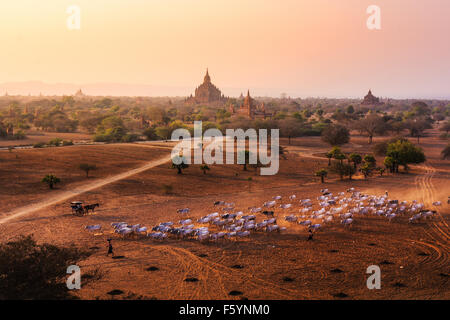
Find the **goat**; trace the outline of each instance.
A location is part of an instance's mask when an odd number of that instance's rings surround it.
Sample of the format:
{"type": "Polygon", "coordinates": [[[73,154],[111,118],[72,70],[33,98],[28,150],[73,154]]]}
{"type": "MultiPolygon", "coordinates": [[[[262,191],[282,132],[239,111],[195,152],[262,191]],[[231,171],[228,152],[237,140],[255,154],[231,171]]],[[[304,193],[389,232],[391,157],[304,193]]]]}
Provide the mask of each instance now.
{"type": "Polygon", "coordinates": [[[341,223],[345,225],[343,226],[349,226],[353,223],[353,219],[351,218],[347,218],[349,219],[342,220],[341,223]]]}
{"type": "Polygon", "coordinates": [[[250,212],[255,213],[260,212],[262,209],[260,207],[256,208],[254,207],[250,209],[250,212]]]}
{"type": "Polygon", "coordinates": [[[292,215],[288,216],[285,216],[285,220],[289,222],[297,222],[298,218],[296,216],[292,215]]]}
{"type": "Polygon", "coordinates": [[[87,225],[89,226],[85,226],[85,230],[86,229],[90,231],[99,230],[101,229],[101,225],[87,225]]]}
{"type": "Polygon", "coordinates": [[[305,220],[307,221],[302,221],[298,223],[301,225],[308,226],[312,224],[313,223],[309,220],[305,220]]]}
{"type": "Polygon", "coordinates": [[[265,207],[270,208],[274,206],[275,206],[276,202],[277,201],[268,201],[270,202],[266,202],[262,205],[265,207]]]}
{"type": "Polygon", "coordinates": [[[185,208],[181,209],[177,209],[177,213],[182,214],[189,213],[190,211],[190,209],[188,208],[185,208]]]}
{"type": "Polygon", "coordinates": [[[156,233],[151,233],[146,236],[153,238],[154,239],[156,239],[161,240],[167,238],[167,234],[160,232],[154,232],[156,233]]]}
{"type": "Polygon", "coordinates": [[[278,229],[280,229],[278,225],[268,225],[266,228],[266,232],[281,231],[278,229]]]}

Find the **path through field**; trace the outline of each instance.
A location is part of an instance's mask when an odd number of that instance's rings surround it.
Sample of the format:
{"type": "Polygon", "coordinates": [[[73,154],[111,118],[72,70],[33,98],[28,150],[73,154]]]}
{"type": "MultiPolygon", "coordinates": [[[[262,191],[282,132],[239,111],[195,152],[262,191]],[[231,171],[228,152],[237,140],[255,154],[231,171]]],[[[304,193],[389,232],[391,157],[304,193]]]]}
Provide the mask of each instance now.
{"type": "MultiPolygon", "coordinates": [[[[171,160],[171,155],[169,155],[160,159],[151,161],[140,167],[106,178],[96,180],[93,182],[72,190],[62,191],[54,194],[49,198],[30,205],[25,206],[6,213],[6,217],[0,218],[0,224],[3,224],[11,220],[22,216],[27,215],[47,207],[72,198],[77,195],[79,195],[107,185],[127,178],[163,164],[171,160]]],[[[185,143],[189,143],[191,145],[191,139],[186,139],[177,146],[177,148],[183,148],[185,143]]],[[[224,139],[218,138],[209,144],[213,144],[211,145],[223,143],[224,139]]],[[[150,147],[152,146],[139,145],[145,147],[150,147]]],[[[195,144],[196,139],[192,139],[195,144]]]]}
{"type": "Polygon", "coordinates": [[[62,191],[52,195],[50,198],[27,206],[16,209],[6,214],[6,216],[0,219],[0,224],[3,224],[11,220],[37,211],[47,207],[72,198],[77,195],[85,193],[104,186],[108,184],[116,182],[142,172],[170,161],[170,155],[160,159],[151,161],[142,166],[116,175],[102,179],[98,179],[93,182],[73,190],[62,191]]]}

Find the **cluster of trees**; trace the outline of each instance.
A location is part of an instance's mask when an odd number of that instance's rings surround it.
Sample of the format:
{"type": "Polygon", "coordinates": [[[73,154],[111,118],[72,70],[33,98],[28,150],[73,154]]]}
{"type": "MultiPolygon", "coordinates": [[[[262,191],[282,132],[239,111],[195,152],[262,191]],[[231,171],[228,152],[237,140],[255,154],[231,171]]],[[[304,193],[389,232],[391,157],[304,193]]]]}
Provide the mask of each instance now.
{"type": "MultiPolygon", "coordinates": [[[[46,174],[41,181],[43,183],[47,185],[50,189],[54,189],[56,185],[56,184],[61,183],[61,179],[55,175],[53,174],[46,174]]],[[[89,174],[90,172],[98,169],[97,165],[95,164],[86,163],[82,163],[78,165],[78,169],[79,169],[85,172],[86,176],[86,178],[89,178],[89,174]]]]}
{"type": "MultiPolygon", "coordinates": [[[[420,138],[424,136],[427,129],[431,129],[434,123],[445,120],[449,113],[450,107],[437,107],[433,109],[424,102],[417,101],[412,103],[408,110],[393,112],[378,112],[370,110],[366,112],[356,112],[353,106],[348,106],[346,110],[336,109],[331,118],[335,120],[335,126],[330,126],[329,130],[325,130],[325,135],[324,140],[332,145],[341,145],[347,142],[345,129],[358,131],[362,135],[368,136],[368,143],[372,144],[374,137],[392,134],[400,135],[406,130],[410,137],[417,138],[417,143],[420,143],[420,138]]],[[[450,124],[448,121],[441,126],[441,130],[445,132],[445,138],[447,138],[450,128],[450,124]]]]}
{"type": "Polygon", "coordinates": [[[23,236],[16,240],[3,243],[0,243],[0,300],[15,299],[27,300],[32,299],[69,299],[74,298],[70,294],[65,282],[67,275],[67,267],[89,256],[89,253],[73,247],[60,247],[50,244],[37,244],[35,240],[30,236],[25,237],[23,236]]]}
{"type": "Polygon", "coordinates": [[[408,131],[409,136],[412,137],[417,138],[417,143],[420,143],[420,138],[424,136],[426,130],[431,129],[433,124],[436,122],[442,121],[446,116],[444,112],[441,113],[437,111],[433,114],[432,110],[425,102],[417,101],[411,104],[411,110],[389,114],[385,113],[376,113],[370,112],[363,117],[352,121],[350,128],[357,130],[362,134],[366,134],[369,139],[369,144],[371,144],[374,136],[392,134],[400,135],[404,131],[408,131]]]}
{"type": "MultiPolygon", "coordinates": [[[[399,173],[399,166],[403,166],[404,169],[407,173],[409,164],[417,164],[425,162],[426,160],[425,154],[421,148],[416,146],[406,139],[402,138],[394,139],[387,143],[384,154],[382,152],[381,155],[385,155],[384,162],[385,167],[392,173],[399,173]]],[[[384,150],[384,147],[379,149],[384,150]]]]}
{"type": "Polygon", "coordinates": [[[71,140],[64,140],[60,138],[55,138],[46,143],[44,142],[38,142],[33,145],[34,148],[55,147],[64,146],[68,146],[73,145],[73,141],[71,140]]]}
{"type": "Polygon", "coordinates": [[[35,127],[39,128],[44,131],[61,132],[75,132],[78,126],[78,121],[71,119],[69,115],[68,115],[59,108],[61,107],[55,107],[48,111],[38,114],[35,118],[33,123],[35,127]]]}
{"type": "MultiPolygon", "coordinates": [[[[376,155],[384,156],[383,166],[377,166],[377,161],[374,155],[369,154],[363,155],[356,153],[346,154],[342,152],[341,148],[337,146],[333,147],[325,156],[329,159],[328,166],[328,170],[323,168],[315,172],[315,176],[321,177],[322,184],[329,171],[338,174],[341,180],[345,177],[349,177],[350,181],[357,171],[362,173],[366,179],[374,174],[374,172],[378,172],[381,176],[388,170],[392,173],[399,173],[399,166],[403,166],[404,170],[408,173],[408,165],[422,163],[426,161],[425,155],[422,149],[416,146],[408,140],[403,138],[395,138],[388,141],[377,144],[373,148],[376,155]]],[[[442,153],[443,158],[450,157],[450,144],[442,153]]]]}
{"type": "Polygon", "coordinates": [[[443,132],[440,137],[440,138],[445,140],[446,139],[450,138],[449,131],[450,133],[450,120],[448,120],[440,126],[439,130],[443,132]]]}
{"type": "MultiPolygon", "coordinates": [[[[358,105],[358,100],[321,99],[257,98],[265,102],[266,110],[274,116],[270,119],[251,120],[233,117],[229,111],[229,105],[239,106],[243,98],[229,99],[226,106],[221,105],[187,105],[182,98],[133,98],[129,97],[111,98],[75,98],[71,96],[65,96],[61,98],[29,98],[23,97],[19,100],[0,98],[0,137],[5,135],[1,124],[12,124],[16,132],[33,128],[45,131],[67,132],[82,131],[91,133],[96,141],[112,142],[125,141],[134,141],[143,137],[147,139],[169,139],[174,129],[181,127],[191,128],[193,121],[201,120],[205,125],[223,130],[230,128],[280,129],[280,135],[289,139],[293,137],[322,135],[326,129],[327,142],[333,145],[345,144],[345,131],[356,130],[368,136],[369,144],[376,135],[394,134],[399,135],[405,131],[419,140],[433,123],[444,121],[450,114],[450,104],[446,105],[441,102],[431,101],[398,101],[371,109],[358,105]],[[337,130],[335,138],[329,132],[333,130],[337,130]]],[[[441,126],[447,138],[450,126],[448,121],[441,126]]]]}

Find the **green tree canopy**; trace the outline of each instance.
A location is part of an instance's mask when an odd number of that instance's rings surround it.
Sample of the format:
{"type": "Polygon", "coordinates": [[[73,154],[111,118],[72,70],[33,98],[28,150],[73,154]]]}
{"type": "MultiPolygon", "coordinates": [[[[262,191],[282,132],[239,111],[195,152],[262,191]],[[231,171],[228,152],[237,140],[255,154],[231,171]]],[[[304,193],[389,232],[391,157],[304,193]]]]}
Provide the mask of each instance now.
{"type": "MultiPolygon", "coordinates": [[[[389,144],[387,149],[386,156],[390,158],[387,162],[392,164],[392,172],[398,172],[399,165],[402,165],[407,172],[409,164],[417,164],[425,162],[426,160],[425,154],[421,148],[416,146],[409,141],[405,140],[399,140],[389,144]]],[[[386,159],[385,162],[386,165],[386,159]]]]}
{"type": "Polygon", "coordinates": [[[51,174],[47,174],[42,180],[42,183],[46,183],[49,187],[51,189],[53,189],[55,184],[59,183],[60,181],[61,180],[57,177],[51,174]]]}
{"type": "Polygon", "coordinates": [[[350,135],[349,130],[345,127],[341,125],[335,124],[330,124],[329,126],[325,128],[322,132],[322,140],[332,146],[339,146],[348,143],[350,140],[350,135]]]}

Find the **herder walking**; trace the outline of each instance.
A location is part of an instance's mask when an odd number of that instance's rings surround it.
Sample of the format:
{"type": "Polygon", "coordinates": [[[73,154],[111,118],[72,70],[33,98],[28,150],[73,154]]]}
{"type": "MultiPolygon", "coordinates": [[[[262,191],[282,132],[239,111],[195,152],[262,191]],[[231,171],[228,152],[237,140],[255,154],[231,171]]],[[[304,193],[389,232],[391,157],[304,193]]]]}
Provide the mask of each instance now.
{"type": "Polygon", "coordinates": [[[313,232],[310,228],[309,230],[309,233],[307,241],[313,240],[313,232]]]}
{"type": "Polygon", "coordinates": [[[107,255],[108,257],[110,253],[114,258],[113,247],[111,241],[113,239],[107,239],[108,243],[108,251],[107,255]]]}

